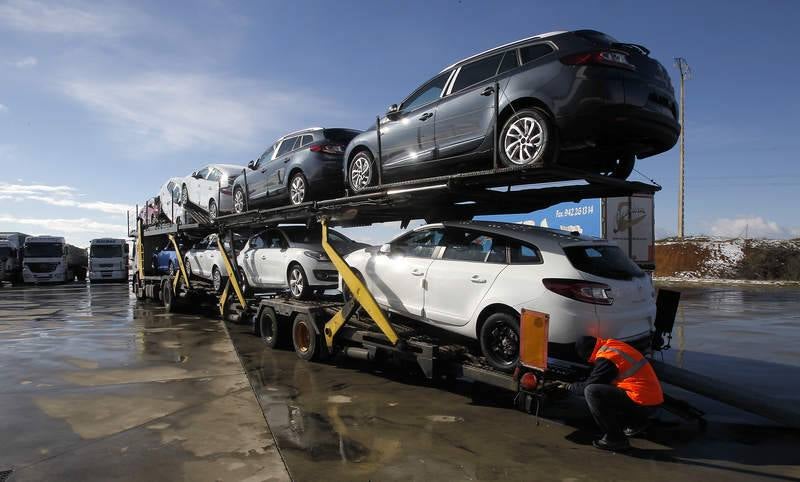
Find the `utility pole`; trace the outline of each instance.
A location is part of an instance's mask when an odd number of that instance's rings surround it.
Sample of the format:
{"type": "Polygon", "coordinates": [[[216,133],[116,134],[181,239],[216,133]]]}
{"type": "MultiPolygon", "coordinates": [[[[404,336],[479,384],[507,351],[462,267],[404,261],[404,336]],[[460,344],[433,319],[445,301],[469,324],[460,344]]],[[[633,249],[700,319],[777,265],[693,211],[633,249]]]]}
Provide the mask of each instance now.
{"type": "Polygon", "coordinates": [[[685,176],[685,87],[685,80],[691,79],[691,70],[686,60],[681,57],[674,58],[676,67],[680,70],[680,127],[681,129],[680,136],[679,191],[678,195],[679,199],[678,216],[678,238],[682,239],[684,236],[685,176]]]}

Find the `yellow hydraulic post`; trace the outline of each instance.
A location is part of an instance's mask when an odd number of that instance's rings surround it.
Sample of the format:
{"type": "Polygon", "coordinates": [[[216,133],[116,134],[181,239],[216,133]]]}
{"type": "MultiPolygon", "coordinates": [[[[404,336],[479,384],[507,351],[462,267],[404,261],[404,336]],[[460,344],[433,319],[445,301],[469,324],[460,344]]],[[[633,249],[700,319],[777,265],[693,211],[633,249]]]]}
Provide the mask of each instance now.
{"type": "Polygon", "coordinates": [[[224,309],[229,295],[229,289],[231,285],[230,279],[226,284],[226,285],[219,299],[219,303],[220,315],[224,317],[225,313],[224,309]]]}
{"type": "MultiPolygon", "coordinates": [[[[321,218],[322,232],[322,247],[336,268],[344,283],[349,289],[353,296],[371,317],[393,345],[397,343],[398,337],[385,315],[365,285],[355,274],[344,260],[328,242],[327,229],[327,218],[321,218]]],[[[343,308],[335,314],[326,324],[324,330],[326,343],[329,349],[333,347],[333,338],[337,332],[348,319],[343,308]]]]}
{"type": "MultiPolygon", "coordinates": [[[[239,285],[237,277],[220,238],[218,236],[217,240],[219,252],[220,252],[228,274],[228,285],[223,293],[224,297],[220,299],[221,303],[227,299],[227,287],[232,285],[243,310],[246,309],[247,305],[243,294],[239,285]]],[[[222,303],[220,307],[222,310],[222,303]]]]}
{"type": "MultiPolygon", "coordinates": [[[[186,271],[184,266],[183,257],[178,244],[173,234],[169,234],[168,237],[173,245],[178,263],[181,275],[187,288],[190,288],[190,282],[186,271]]],[[[173,290],[174,292],[177,288],[179,277],[175,276],[173,283],[173,290]]]]}

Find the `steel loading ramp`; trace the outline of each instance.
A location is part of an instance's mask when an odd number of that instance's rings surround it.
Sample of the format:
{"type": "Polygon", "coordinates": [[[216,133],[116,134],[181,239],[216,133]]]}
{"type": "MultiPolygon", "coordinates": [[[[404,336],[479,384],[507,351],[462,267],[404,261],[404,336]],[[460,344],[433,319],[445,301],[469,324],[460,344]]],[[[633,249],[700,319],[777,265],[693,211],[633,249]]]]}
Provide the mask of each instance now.
{"type": "Polygon", "coordinates": [[[564,168],[552,169],[543,168],[531,169],[506,168],[501,170],[483,171],[383,185],[378,188],[371,188],[364,193],[332,199],[266,209],[251,210],[243,213],[218,216],[217,223],[222,230],[287,223],[310,223],[323,216],[329,219],[329,226],[365,226],[377,223],[396,221],[406,223],[414,219],[432,221],[470,219],[476,216],[487,215],[524,214],[564,202],[577,202],[585,199],[628,196],[638,193],[655,193],[661,189],[659,185],[616,179],[564,168]],[[524,186],[520,189],[510,190],[511,186],[524,186]]]}

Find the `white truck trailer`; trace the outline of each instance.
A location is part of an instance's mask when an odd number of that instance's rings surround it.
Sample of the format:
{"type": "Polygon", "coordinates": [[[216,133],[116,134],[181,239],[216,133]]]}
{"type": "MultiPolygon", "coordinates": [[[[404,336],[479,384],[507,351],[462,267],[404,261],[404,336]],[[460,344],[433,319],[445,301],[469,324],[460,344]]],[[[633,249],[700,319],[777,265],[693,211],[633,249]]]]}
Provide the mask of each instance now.
{"type": "Polygon", "coordinates": [[[4,232],[0,234],[0,286],[3,281],[7,281],[14,285],[22,282],[23,247],[26,239],[29,235],[17,232],[4,232]]]}
{"type": "Polygon", "coordinates": [[[129,266],[129,248],[126,240],[122,239],[108,238],[98,238],[90,241],[88,268],[89,266],[89,278],[91,282],[106,281],[126,282],[128,280],[129,266]]]}
{"type": "Polygon", "coordinates": [[[32,236],[27,238],[24,244],[23,279],[25,283],[53,283],[73,281],[76,277],[80,281],[85,281],[87,272],[87,257],[86,250],[67,244],[63,237],[53,236],[32,236]]]}

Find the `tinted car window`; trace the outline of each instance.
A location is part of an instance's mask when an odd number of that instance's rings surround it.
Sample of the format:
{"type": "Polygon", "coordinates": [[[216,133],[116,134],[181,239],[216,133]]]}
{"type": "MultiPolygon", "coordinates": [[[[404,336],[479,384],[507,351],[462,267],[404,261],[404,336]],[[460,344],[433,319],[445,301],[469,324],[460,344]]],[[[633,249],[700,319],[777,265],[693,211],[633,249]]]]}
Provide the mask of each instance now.
{"type": "Polygon", "coordinates": [[[440,98],[442,92],[451,72],[447,72],[435,78],[419,89],[406,100],[401,107],[401,110],[411,110],[440,98]]]}
{"type": "Polygon", "coordinates": [[[515,241],[511,243],[510,250],[510,260],[512,264],[538,264],[542,262],[542,259],[538,249],[529,245],[515,241]]]}
{"type": "Polygon", "coordinates": [[[570,263],[577,269],[586,273],[606,278],[627,280],[637,277],[643,277],[644,273],[618,246],[577,246],[565,247],[564,250],[570,263]]]}
{"type": "Polygon", "coordinates": [[[510,70],[518,66],[519,64],[516,50],[510,50],[505,53],[503,57],[502,61],[498,70],[498,74],[501,74],[510,70]]]}
{"type": "Polygon", "coordinates": [[[177,203],[180,202],[182,193],[181,194],[181,190],[178,186],[174,186],[172,193],[173,195],[173,201],[177,203]]]}
{"type": "Polygon", "coordinates": [[[175,185],[174,182],[170,181],[169,183],[168,181],[167,188],[166,186],[167,191],[172,191],[175,185]]]}
{"type": "Polygon", "coordinates": [[[278,150],[277,155],[278,157],[283,155],[291,151],[297,138],[293,137],[283,140],[278,150]]]}
{"type": "Polygon", "coordinates": [[[502,263],[505,263],[505,247],[503,242],[489,235],[477,232],[455,229],[448,229],[445,238],[445,250],[442,258],[449,260],[502,263]]]}
{"type": "Polygon", "coordinates": [[[503,56],[503,54],[498,54],[490,57],[473,62],[462,66],[453,84],[451,92],[454,93],[495,76],[503,56]]]}
{"type": "Polygon", "coordinates": [[[356,130],[351,129],[323,129],[323,135],[325,139],[344,143],[348,143],[357,135],[361,132],[356,130]]]}
{"type": "Polygon", "coordinates": [[[264,242],[265,248],[274,249],[282,249],[284,244],[283,238],[279,232],[272,230],[274,231],[269,231],[262,234],[262,238],[264,242]]]}
{"type": "Polygon", "coordinates": [[[209,171],[209,169],[208,168],[204,168],[197,172],[197,177],[200,179],[204,179],[207,175],[209,171]]]}
{"type": "Polygon", "coordinates": [[[301,146],[305,146],[312,143],[313,141],[313,136],[311,135],[303,135],[302,137],[301,146]]]}
{"type": "Polygon", "coordinates": [[[264,163],[269,161],[273,156],[274,150],[276,146],[276,144],[274,144],[269,148],[262,154],[258,160],[257,164],[259,165],[263,165],[264,163]]]}
{"type": "Polygon", "coordinates": [[[520,48],[521,59],[523,64],[527,63],[542,57],[548,54],[553,51],[552,47],[546,44],[536,44],[520,48]]]}
{"type": "Polygon", "coordinates": [[[443,229],[437,228],[412,233],[392,243],[392,253],[421,258],[428,258],[432,257],[434,250],[442,241],[444,233],[443,229]]]}
{"type": "Polygon", "coordinates": [[[216,170],[217,169],[212,169],[209,173],[206,179],[210,181],[218,181],[220,178],[220,171],[216,170]]]}
{"type": "MultiPolygon", "coordinates": [[[[321,243],[321,230],[310,230],[301,226],[294,227],[286,227],[282,228],[284,233],[291,243],[314,244],[321,243]]],[[[328,237],[331,242],[352,242],[349,238],[329,228],[328,233],[328,237]]]]}

